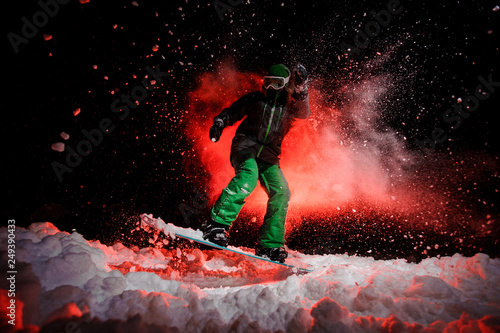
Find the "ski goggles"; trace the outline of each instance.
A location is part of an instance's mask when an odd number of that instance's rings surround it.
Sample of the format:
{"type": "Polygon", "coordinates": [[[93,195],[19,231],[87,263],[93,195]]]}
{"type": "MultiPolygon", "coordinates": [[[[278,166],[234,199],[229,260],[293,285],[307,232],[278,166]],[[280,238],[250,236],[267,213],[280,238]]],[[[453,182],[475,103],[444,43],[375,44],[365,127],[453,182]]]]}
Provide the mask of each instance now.
{"type": "Polygon", "coordinates": [[[278,90],[283,88],[289,81],[289,77],[286,78],[278,76],[264,76],[264,80],[263,87],[266,89],[271,88],[275,90],[278,90]]]}

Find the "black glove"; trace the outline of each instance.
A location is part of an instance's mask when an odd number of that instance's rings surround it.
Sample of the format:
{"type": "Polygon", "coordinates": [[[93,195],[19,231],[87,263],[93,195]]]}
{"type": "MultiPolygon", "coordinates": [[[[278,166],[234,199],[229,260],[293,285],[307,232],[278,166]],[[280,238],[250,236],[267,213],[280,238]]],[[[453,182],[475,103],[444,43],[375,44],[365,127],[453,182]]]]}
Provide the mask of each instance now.
{"type": "Polygon", "coordinates": [[[210,129],[209,134],[210,138],[213,142],[217,142],[219,140],[223,130],[225,126],[223,119],[219,118],[216,117],[210,129]]]}
{"type": "Polygon", "coordinates": [[[299,64],[295,67],[295,68],[293,72],[294,74],[294,83],[295,87],[297,87],[304,86],[308,79],[308,75],[307,71],[303,65],[299,64]]]}
{"type": "Polygon", "coordinates": [[[293,69],[293,90],[292,97],[299,100],[304,100],[308,95],[308,74],[304,66],[299,64],[293,69]]]}

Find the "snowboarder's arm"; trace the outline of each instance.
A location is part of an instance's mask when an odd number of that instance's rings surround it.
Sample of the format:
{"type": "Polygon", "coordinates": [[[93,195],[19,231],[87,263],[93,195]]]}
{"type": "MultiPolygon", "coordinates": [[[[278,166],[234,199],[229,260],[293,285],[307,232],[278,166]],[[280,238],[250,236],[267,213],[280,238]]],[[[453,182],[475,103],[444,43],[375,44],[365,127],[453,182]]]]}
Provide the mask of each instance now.
{"type": "Polygon", "coordinates": [[[214,118],[214,123],[218,119],[222,119],[224,123],[224,127],[230,126],[242,119],[246,114],[246,107],[254,102],[256,97],[254,93],[250,93],[245,95],[240,98],[229,107],[224,109],[221,113],[214,118]]]}
{"type": "Polygon", "coordinates": [[[308,86],[308,75],[306,70],[304,66],[299,63],[294,70],[293,77],[293,91],[291,95],[292,99],[291,106],[292,113],[295,118],[305,119],[309,117],[311,113],[309,105],[308,86]]]}
{"type": "MultiPolygon", "coordinates": [[[[311,114],[309,103],[309,97],[307,93],[306,93],[304,97],[295,99],[295,97],[291,102],[291,106],[292,114],[294,118],[304,119],[308,118],[311,114]]],[[[293,99],[293,94],[292,97],[293,99]]]]}
{"type": "Polygon", "coordinates": [[[214,118],[213,123],[210,129],[210,137],[213,142],[217,142],[221,135],[224,128],[232,125],[243,118],[246,114],[246,106],[247,106],[254,102],[256,97],[255,93],[250,93],[240,98],[229,107],[224,109],[221,113],[214,118]]]}

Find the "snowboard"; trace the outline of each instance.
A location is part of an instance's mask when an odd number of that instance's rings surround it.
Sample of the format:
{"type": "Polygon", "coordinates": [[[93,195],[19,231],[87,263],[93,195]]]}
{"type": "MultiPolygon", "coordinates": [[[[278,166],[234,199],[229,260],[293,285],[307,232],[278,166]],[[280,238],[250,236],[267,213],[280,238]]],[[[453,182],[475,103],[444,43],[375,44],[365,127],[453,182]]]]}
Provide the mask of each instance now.
{"type": "Polygon", "coordinates": [[[141,228],[145,229],[150,228],[161,232],[173,239],[177,237],[225,251],[229,251],[251,258],[283,266],[297,273],[308,273],[314,271],[314,267],[309,264],[300,262],[299,258],[289,258],[283,263],[271,260],[269,258],[257,256],[253,253],[247,252],[233,246],[225,247],[221,246],[203,239],[202,231],[179,227],[172,224],[167,224],[159,218],[155,218],[151,215],[145,214],[141,214],[141,228]]]}

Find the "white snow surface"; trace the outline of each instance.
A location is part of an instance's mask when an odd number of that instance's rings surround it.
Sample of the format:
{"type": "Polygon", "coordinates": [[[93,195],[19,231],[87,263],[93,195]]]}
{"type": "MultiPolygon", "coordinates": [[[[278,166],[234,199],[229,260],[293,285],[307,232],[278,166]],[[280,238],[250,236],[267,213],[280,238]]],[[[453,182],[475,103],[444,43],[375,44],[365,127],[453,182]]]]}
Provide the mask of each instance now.
{"type": "Polygon", "coordinates": [[[500,332],[500,260],[481,253],[469,258],[457,254],[451,257],[429,258],[417,264],[399,260],[376,260],[372,258],[343,255],[305,255],[292,251],[292,255],[317,267],[313,273],[297,275],[284,267],[249,258],[227,251],[180,248],[169,250],[161,248],[128,248],[119,243],[109,246],[85,239],[79,234],[59,231],[52,223],[34,223],[28,229],[16,228],[16,301],[24,304],[18,309],[16,327],[4,323],[8,285],[6,281],[7,245],[7,228],[0,229],[2,257],[1,301],[2,325],[13,332],[24,327],[25,331],[80,332],[291,332],[500,332]]]}

